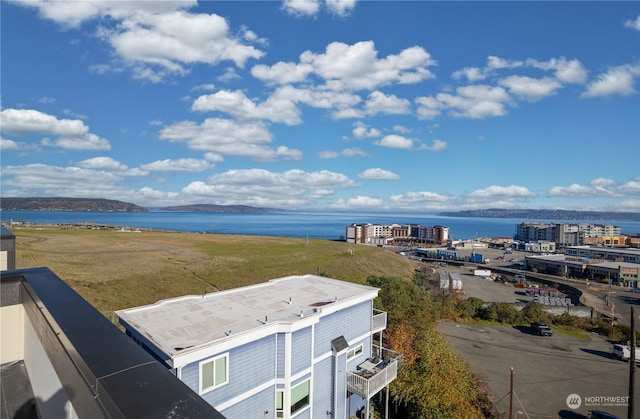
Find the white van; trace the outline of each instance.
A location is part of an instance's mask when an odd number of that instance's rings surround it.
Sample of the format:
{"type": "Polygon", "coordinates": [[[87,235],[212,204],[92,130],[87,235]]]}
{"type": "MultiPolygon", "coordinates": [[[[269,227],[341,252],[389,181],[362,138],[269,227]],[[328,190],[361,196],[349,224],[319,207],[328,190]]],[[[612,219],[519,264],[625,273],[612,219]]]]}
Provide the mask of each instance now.
{"type": "MultiPolygon", "coordinates": [[[[625,361],[629,360],[631,356],[630,348],[628,345],[618,344],[614,344],[612,350],[612,357],[625,361]]],[[[635,354],[636,362],[640,362],[640,349],[637,345],[635,348],[635,354]]]]}

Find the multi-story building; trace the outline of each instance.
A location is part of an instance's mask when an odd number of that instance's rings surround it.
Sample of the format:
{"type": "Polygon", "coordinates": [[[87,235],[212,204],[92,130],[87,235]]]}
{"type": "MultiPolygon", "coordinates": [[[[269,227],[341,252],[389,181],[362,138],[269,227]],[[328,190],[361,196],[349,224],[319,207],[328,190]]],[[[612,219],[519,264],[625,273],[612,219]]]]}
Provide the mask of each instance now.
{"type": "Polygon", "coordinates": [[[399,224],[386,225],[372,224],[353,224],[346,227],[346,241],[349,243],[358,243],[375,245],[398,244],[405,244],[414,242],[425,243],[432,243],[442,245],[446,244],[449,239],[449,228],[440,225],[434,226],[424,226],[416,224],[399,225],[399,224]]]}
{"type": "Polygon", "coordinates": [[[382,390],[396,377],[400,359],[400,355],[382,347],[380,336],[386,325],[386,313],[373,310],[373,299],[379,294],[377,288],[311,275],[277,278],[266,283],[204,295],[178,297],[146,306],[122,310],[116,313],[129,336],[166,365],[169,370],[228,418],[345,418],[364,413],[368,417],[371,397],[382,390]]]}
{"type": "Polygon", "coordinates": [[[554,227],[551,225],[543,223],[521,223],[516,225],[516,233],[514,239],[527,242],[540,240],[547,241],[554,241],[554,227]]]}
{"type": "Polygon", "coordinates": [[[624,243],[625,239],[620,236],[620,226],[593,224],[579,224],[573,223],[569,224],[557,223],[548,224],[546,223],[534,222],[536,223],[521,223],[516,225],[516,233],[513,239],[526,242],[551,241],[556,243],[557,247],[578,246],[584,245],[589,238],[596,238],[609,237],[609,243],[617,242],[624,243]]]}
{"type": "Polygon", "coordinates": [[[431,242],[439,245],[443,245],[447,243],[450,237],[449,232],[449,228],[439,225],[431,227],[425,226],[419,226],[418,241],[422,243],[431,242]]]}

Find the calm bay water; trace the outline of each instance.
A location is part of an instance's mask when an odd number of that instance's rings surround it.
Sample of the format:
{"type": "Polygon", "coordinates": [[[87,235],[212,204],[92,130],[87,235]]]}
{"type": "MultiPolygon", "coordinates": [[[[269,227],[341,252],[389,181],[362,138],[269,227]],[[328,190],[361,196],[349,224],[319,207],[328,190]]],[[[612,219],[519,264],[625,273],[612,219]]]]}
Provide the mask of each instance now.
{"type": "MultiPolygon", "coordinates": [[[[0,222],[7,223],[13,220],[34,223],[67,224],[86,222],[110,225],[190,232],[204,232],[220,234],[302,237],[337,240],[344,240],[346,226],[355,223],[392,224],[418,224],[427,226],[442,225],[450,228],[450,234],[452,239],[467,239],[477,237],[514,236],[516,224],[524,222],[550,222],[555,220],[537,220],[498,218],[464,218],[429,215],[397,215],[324,213],[223,213],[179,212],[153,211],[145,213],[131,213],[44,211],[0,211],[0,222]]],[[[616,221],[567,221],[559,220],[563,223],[581,223],[611,224],[620,226],[623,234],[640,233],[640,222],[616,221]]]]}

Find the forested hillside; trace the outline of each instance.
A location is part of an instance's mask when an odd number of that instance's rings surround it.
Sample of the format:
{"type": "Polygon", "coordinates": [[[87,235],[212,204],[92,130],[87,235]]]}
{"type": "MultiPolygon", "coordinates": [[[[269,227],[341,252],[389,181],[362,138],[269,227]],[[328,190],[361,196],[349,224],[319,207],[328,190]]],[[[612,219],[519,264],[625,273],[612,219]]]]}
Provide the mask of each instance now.
{"type": "Polygon", "coordinates": [[[5,210],[61,211],[86,211],[109,212],[148,212],[146,208],[130,203],[120,201],[104,199],[76,198],[53,197],[51,198],[14,198],[0,198],[0,209],[5,210]]]}

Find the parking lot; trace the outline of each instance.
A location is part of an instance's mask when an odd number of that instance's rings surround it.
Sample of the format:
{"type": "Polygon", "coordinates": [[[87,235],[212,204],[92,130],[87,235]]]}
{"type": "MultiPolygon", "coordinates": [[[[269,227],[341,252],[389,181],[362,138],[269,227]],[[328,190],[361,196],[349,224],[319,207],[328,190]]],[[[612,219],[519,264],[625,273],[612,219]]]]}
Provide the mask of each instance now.
{"type": "MultiPolygon", "coordinates": [[[[449,340],[455,351],[469,363],[473,371],[486,378],[499,412],[506,415],[509,409],[510,368],[514,367],[514,388],[513,411],[521,417],[558,417],[576,419],[587,418],[589,410],[603,410],[617,415],[624,419],[627,415],[629,364],[611,357],[612,343],[598,335],[591,335],[583,339],[557,333],[550,337],[537,336],[527,327],[466,325],[445,322],[438,324],[438,330],[449,340]],[[567,398],[576,400],[575,395],[579,396],[580,406],[568,407],[567,398]]],[[[635,407],[636,417],[639,411],[637,401],[635,407]]]]}
{"type": "MultiPolygon", "coordinates": [[[[556,332],[550,337],[535,335],[529,327],[497,326],[480,326],[443,322],[438,325],[438,330],[449,340],[455,351],[469,363],[472,370],[486,379],[501,417],[507,417],[509,409],[510,370],[514,368],[514,388],[513,411],[517,418],[550,418],[587,419],[591,410],[602,410],[626,419],[628,406],[629,364],[612,358],[611,353],[613,343],[601,336],[592,334],[579,338],[556,332]],[[580,405],[568,403],[579,399],[580,405]]],[[[534,298],[511,284],[485,280],[473,275],[473,266],[454,266],[450,264],[437,269],[459,274],[462,280],[466,298],[473,296],[488,302],[519,302],[530,301],[534,298]]],[[[493,249],[474,250],[490,260],[482,269],[489,269],[506,263],[495,258],[504,253],[493,249]]],[[[523,260],[525,255],[521,252],[505,255],[508,263],[510,259],[523,260]]],[[[467,256],[471,254],[471,249],[458,251],[459,256],[467,256]]],[[[635,414],[638,415],[640,400],[635,401],[635,414]]],[[[636,378],[636,392],[638,392],[638,382],[636,378]]]]}

